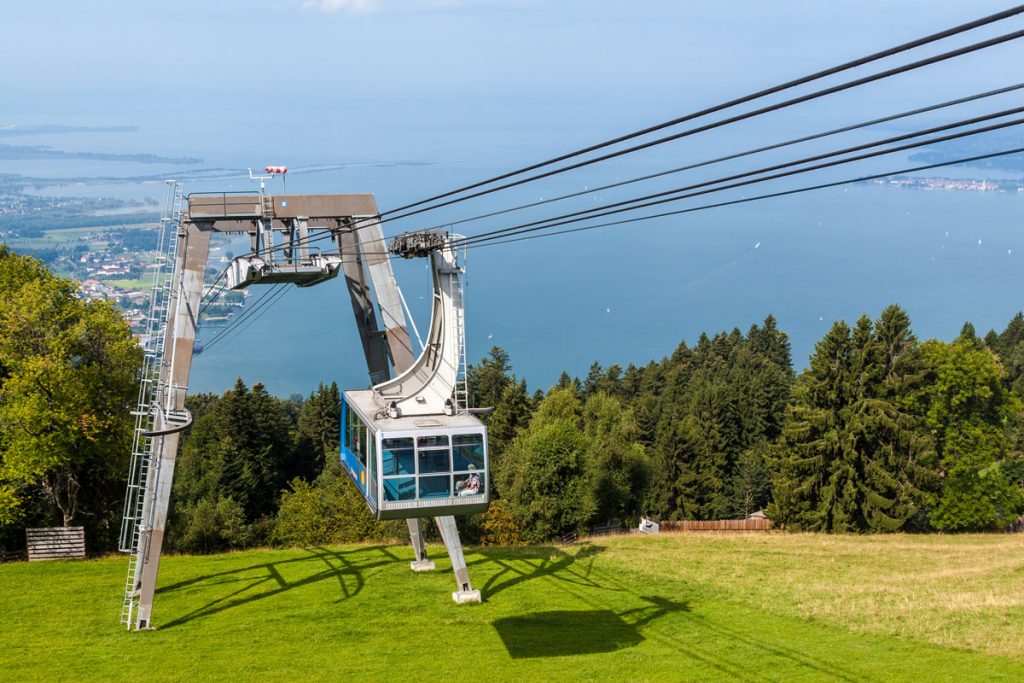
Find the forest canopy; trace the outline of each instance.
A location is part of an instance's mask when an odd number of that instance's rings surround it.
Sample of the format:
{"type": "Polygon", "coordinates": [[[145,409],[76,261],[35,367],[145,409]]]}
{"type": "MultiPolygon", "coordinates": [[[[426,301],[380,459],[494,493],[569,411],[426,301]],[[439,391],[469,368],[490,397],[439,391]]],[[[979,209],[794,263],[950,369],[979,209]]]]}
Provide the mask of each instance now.
{"type": "MultiPolygon", "coordinates": [[[[785,529],[822,532],[979,531],[1005,529],[1024,512],[1024,318],[1018,313],[1003,330],[980,337],[969,323],[954,341],[917,340],[906,311],[891,305],[874,318],[835,322],[816,345],[804,371],[794,372],[788,337],[770,314],[761,324],[682,342],[670,355],[642,366],[593,363],[583,379],[564,373],[552,388],[530,392],[526,380],[514,374],[509,353],[497,347],[468,371],[472,405],[495,407],[486,417],[491,453],[491,509],[460,522],[463,538],[472,543],[540,543],[607,525],[632,525],[642,515],[665,520],[742,518],[762,509],[785,529]]],[[[78,299],[74,283],[53,275],[38,261],[0,248],[0,547],[17,547],[26,526],[84,524],[94,552],[115,547],[133,426],[129,412],[137,395],[138,345],[113,306],[78,299]]],[[[171,549],[198,553],[258,545],[309,545],[402,537],[404,524],[375,522],[338,462],[341,391],[327,381],[307,397],[279,398],[240,380],[224,395],[198,394],[187,399],[195,419],[178,456],[167,542],[171,549]]]]}

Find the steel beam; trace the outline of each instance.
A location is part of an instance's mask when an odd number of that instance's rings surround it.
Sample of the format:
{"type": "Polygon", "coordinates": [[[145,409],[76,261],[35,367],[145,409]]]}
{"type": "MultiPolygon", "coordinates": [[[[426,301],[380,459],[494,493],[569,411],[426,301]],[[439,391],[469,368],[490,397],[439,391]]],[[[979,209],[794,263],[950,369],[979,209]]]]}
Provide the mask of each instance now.
{"type": "Polygon", "coordinates": [[[453,570],[455,574],[459,589],[452,593],[453,600],[459,604],[474,602],[481,602],[481,596],[479,591],[472,588],[461,544],[455,519],[453,516],[435,517],[436,524],[441,534],[450,558],[453,570]]]}
{"type": "Polygon", "coordinates": [[[412,347],[403,309],[401,297],[394,275],[383,234],[380,220],[375,216],[357,217],[356,237],[368,270],[386,334],[392,363],[396,376],[403,373],[413,364],[416,354],[412,347]]]}
{"type": "Polygon", "coordinates": [[[342,259],[345,278],[364,352],[371,381],[375,385],[389,379],[388,349],[385,337],[378,327],[362,257],[354,230],[342,228],[336,235],[339,249],[342,259]]]}
{"type": "Polygon", "coordinates": [[[226,227],[233,231],[232,221],[246,221],[261,218],[282,219],[304,217],[310,219],[376,215],[377,211],[374,196],[370,194],[292,195],[266,195],[268,202],[264,204],[262,196],[256,193],[236,194],[218,193],[194,194],[188,197],[188,221],[225,221],[225,226],[211,225],[209,229],[224,231],[226,227]]]}

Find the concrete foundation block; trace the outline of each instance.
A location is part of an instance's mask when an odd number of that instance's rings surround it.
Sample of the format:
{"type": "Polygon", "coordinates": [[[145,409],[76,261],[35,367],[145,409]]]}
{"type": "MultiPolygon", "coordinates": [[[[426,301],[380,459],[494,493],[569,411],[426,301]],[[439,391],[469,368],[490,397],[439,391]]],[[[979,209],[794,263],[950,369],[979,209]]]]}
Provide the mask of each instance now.
{"type": "Polygon", "coordinates": [[[457,591],[452,593],[453,600],[458,604],[479,603],[481,602],[481,595],[479,590],[471,590],[469,591],[457,591]]]}

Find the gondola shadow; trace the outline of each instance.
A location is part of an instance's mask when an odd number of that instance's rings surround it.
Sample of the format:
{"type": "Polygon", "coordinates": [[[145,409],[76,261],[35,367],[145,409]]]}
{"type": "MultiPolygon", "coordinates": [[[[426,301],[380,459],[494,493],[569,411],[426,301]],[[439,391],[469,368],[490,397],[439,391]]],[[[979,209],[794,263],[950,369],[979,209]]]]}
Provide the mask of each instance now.
{"type": "Polygon", "coordinates": [[[690,611],[688,603],[671,601],[657,596],[642,596],[641,599],[651,604],[617,613],[611,610],[546,611],[498,619],[493,625],[509,654],[513,659],[569,656],[612,652],[637,646],[645,639],[639,630],[659,617],[673,612],[690,611]]]}
{"type": "Polygon", "coordinates": [[[611,652],[638,645],[643,639],[638,630],[612,611],[608,610],[582,610],[578,611],[550,611],[497,619],[493,625],[512,659],[554,657],[611,652]]]}
{"type": "Polygon", "coordinates": [[[201,576],[158,588],[156,594],[174,593],[193,587],[214,587],[220,585],[240,586],[234,590],[161,626],[162,630],[182,625],[193,620],[214,615],[253,602],[276,596],[293,589],[327,580],[337,579],[341,596],[336,602],[348,599],[361,592],[365,584],[363,573],[367,570],[393,563],[401,559],[386,546],[379,545],[362,547],[346,552],[324,548],[305,549],[310,555],[254,565],[201,576]],[[283,566],[318,561],[327,567],[291,582],[285,579],[279,568],[283,566]],[[270,589],[255,593],[250,592],[269,583],[275,586],[270,589]],[[378,553],[379,557],[366,558],[366,553],[378,553]]]}

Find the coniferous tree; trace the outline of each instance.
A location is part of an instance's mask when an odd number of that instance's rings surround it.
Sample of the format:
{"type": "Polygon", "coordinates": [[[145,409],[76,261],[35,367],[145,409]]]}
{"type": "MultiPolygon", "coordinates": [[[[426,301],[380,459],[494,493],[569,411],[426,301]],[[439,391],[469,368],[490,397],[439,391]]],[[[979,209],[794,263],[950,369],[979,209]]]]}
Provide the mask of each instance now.
{"type": "Polygon", "coordinates": [[[506,387],[494,411],[488,421],[488,439],[490,455],[492,463],[492,471],[499,469],[504,454],[508,446],[519,431],[528,425],[532,412],[532,404],[525,380],[510,382],[506,387]]]}
{"type": "Polygon", "coordinates": [[[605,370],[604,375],[598,382],[598,391],[617,398],[623,397],[625,392],[623,383],[621,366],[614,363],[605,370]]]}
{"type": "Polygon", "coordinates": [[[623,399],[628,402],[635,400],[640,395],[643,379],[643,370],[631,363],[627,367],[623,375],[622,384],[623,399]]]}
{"type": "Polygon", "coordinates": [[[506,386],[512,381],[511,376],[512,367],[509,354],[499,347],[493,346],[486,357],[482,359],[479,365],[470,365],[467,371],[467,381],[470,394],[471,404],[475,407],[492,407],[497,405],[506,386]]]}
{"type": "Polygon", "coordinates": [[[891,531],[921,527],[935,487],[934,450],[912,401],[923,380],[924,367],[920,351],[905,311],[890,305],[875,323],[863,315],[852,330],[839,321],[816,347],[809,369],[801,376],[778,449],[772,513],[777,520],[796,529],[824,531],[891,531]]]}
{"type": "Polygon", "coordinates": [[[747,337],[736,329],[710,337],[703,335],[692,349],[682,342],[668,359],[643,369],[641,396],[634,400],[636,419],[643,427],[640,440],[649,445],[653,479],[648,502],[651,514],[661,513],[675,518],[716,519],[738,514],[734,492],[741,455],[753,445],[779,437],[793,379],[786,336],[775,328],[774,319],[768,318],[763,328],[753,325],[747,337]]]}
{"type": "Polygon", "coordinates": [[[769,517],[795,530],[826,531],[833,527],[830,506],[836,503],[836,491],[842,492],[834,476],[835,463],[843,458],[845,438],[840,412],[849,401],[853,344],[850,327],[839,320],[816,345],[807,370],[800,376],[794,388],[794,401],[787,414],[774,466],[773,501],[769,508],[769,517]]]}
{"type": "Polygon", "coordinates": [[[1012,390],[1016,396],[1024,398],[1024,314],[1018,312],[1011,320],[1003,332],[997,335],[993,330],[986,337],[986,343],[998,357],[1001,364],[1005,371],[1004,386],[1012,390]]]}
{"type": "Polygon", "coordinates": [[[701,519],[703,511],[699,503],[700,485],[697,463],[708,459],[701,425],[693,415],[681,415],[674,418],[666,418],[659,425],[659,430],[651,460],[651,483],[646,504],[647,513],[663,519],[701,519]]]}
{"type": "Polygon", "coordinates": [[[302,403],[296,420],[299,440],[295,448],[297,454],[309,454],[299,459],[292,478],[296,476],[308,481],[317,477],[324,468],[327,461],[338,458],[340,438],[341,394],[336,383],[332,382],[329,386],[322,384],[302,403]]]}
{"type": "Polygon", "coordinates": [[[930,504],[936,481],[934,475],[934,447],[925,431],[923,421],[910,404],[923,379],[924,365],[918,343],[911,330],[909,317],[900,307],[890,306],[884,310],[875,327],[875,335],[863,353],[872,369],[867,375],[851,412],[848,428],[853,432],[855,448],[863,458],[862,489],[864,499],[861,505],[867,530],[875,531],[893,531],[909,528],[921,523],[919,517],[930,504]]]}
{"type": "MultiPolygon", "coordinates": [[[[211,537],[207,532],[199,533],[201,526],[216,518],[235,519],[229,508],[236,504],[242,511],[242,523],[248,527],[246,533],[231,534],[232,543],[258,543],[266,540],[270,522],[277,511],[281,494],[291,480],[313,471],[324,462],[325,454],[321,448],[300,448],[304,440],[295,422],[298,417],[288,401],[272,397],[260,383],[248,388],[240,378],[231,390],[207,405],[205,413],[194,422],[182,445],[175,476],[169,540],[172,546],[180,549],[203,550],[211,537]],[[208,539],[192,547],[190,539],[208,539]]],[[[334,436],[316,437],[328,443],[334,436]]]]}
{"type": "Polygon", "coordinates": [[[638,441],[646,447],[650,447],[654,442],[661,413],[662,403],[657,396],[650,394],[643,394],[633,401],[634,413],[638,428],[638,441]]]}
{"type": "Polygon", "coordinates": [[[583,382],[582,389],[582,397],[585,399],[598,392],[601,388],[604,377],[604,371],[601,365],[595,360],[591,365],[583,382]]]}
{"type": "Polygon", "coordinates": [[[770,476],[765,457],[768,447],[768,443],[764,442],[744,451],[739,457],[728,486],[730,508],[729,515],[736,517],[745,517],[766,507],[768,503],[771,489],[770,476]]]}

